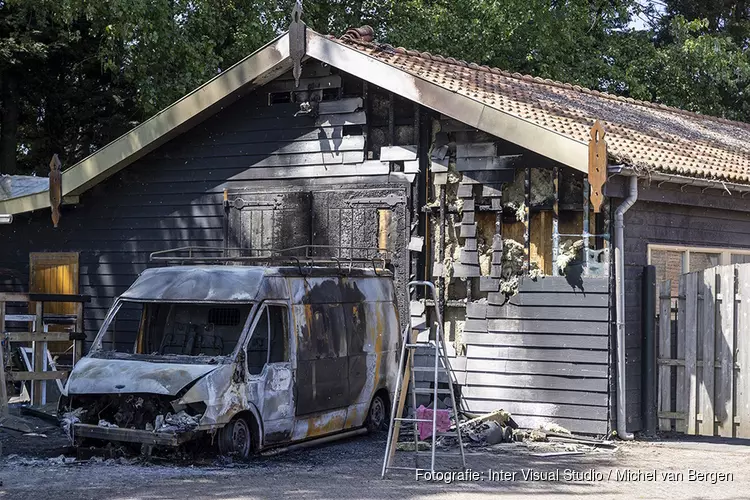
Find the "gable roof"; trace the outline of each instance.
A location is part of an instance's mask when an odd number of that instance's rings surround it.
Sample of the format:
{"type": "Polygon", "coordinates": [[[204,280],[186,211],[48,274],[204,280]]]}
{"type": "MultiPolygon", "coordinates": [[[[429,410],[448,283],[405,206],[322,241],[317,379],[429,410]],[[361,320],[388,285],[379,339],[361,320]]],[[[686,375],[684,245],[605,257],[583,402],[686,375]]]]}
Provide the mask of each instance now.
{"type": "MultiPolygon", "coordinates": [[[[374,43],[372,28],[364,27],[349,31],[341,38],[321,35],[307,27],[305,34],[305,57],[311,57],[471,126],[584,172],[588,172],[588,152],[589,130],[596,120],[603,121],[607,133],[608,151],[613,160],[643,169],[715,181],[750,184],[750,125],[696,114],[656,104],[627,99],[552,81],[531,77],[421,52],[374,43]]],[[[78,195],[250,92],[291,69],[290,35],[285,33],[149,119],[61,173],[63,198],[78,195]]],[[[0,201],[0,213],[17,214],[50,206],[48,190],[0,201]]]]}
{"type": "Polygon", "coordinates": [[[424,52],[420,52],[372,42],[372,29],[349,30],[348,33],[335,41],[416,77],[433,83],[576,141],[588,144],[590,129],[597,120],[603,122],[607,135],[608,152],[614,161],[650,170],[722,181],[750,183],[750,125],[673,108],[663,105],[616,96],[550,80],[513,73],[424,52]]]}

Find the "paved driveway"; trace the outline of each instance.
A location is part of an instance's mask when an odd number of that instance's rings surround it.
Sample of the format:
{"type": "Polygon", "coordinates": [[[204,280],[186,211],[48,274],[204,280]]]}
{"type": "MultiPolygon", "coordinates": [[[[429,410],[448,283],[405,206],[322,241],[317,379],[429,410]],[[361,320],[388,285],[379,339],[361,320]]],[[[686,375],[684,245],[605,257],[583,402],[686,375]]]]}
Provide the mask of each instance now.
{"type": "Polygon", "coordinates": [[[163,463],[143,464],[113,461],[100,463],[62,464],[60,460],[12,456],[0,459],[0,499],[26,500],[177,499],[184,500],[282,498],[381,499],[452,499],[465,498],[488,499],[500,494],[507,498],[562,498],[747,499],[750,495],[750,446],[709,442],[664,441],[656,443],[624,444],[615,452],[589,452],[581,456],[535,456],[550,449],[529,448],[523,444],[497,445],[490,450],[472,451],[467,456],[470,468],[481,476],[481,480],[445,482],[416,480],[413,473],[396,473],[384,480],[380,479],[384,435],[362,437],[325,446],[258,459],[248,464],[221,464],[208,460],[199,465],[163,463]]]}

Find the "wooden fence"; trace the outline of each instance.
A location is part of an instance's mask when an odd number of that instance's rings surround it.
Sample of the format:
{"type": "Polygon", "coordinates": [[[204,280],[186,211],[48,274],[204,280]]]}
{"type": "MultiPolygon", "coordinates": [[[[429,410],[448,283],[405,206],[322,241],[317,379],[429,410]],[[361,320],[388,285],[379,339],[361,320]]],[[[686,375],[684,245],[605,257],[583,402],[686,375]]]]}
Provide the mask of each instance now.
{"type": "Polygon", "coordinates": [[[696,435],[750,438],[750,264],[727,265],[681,275],[675,295],[672,281],[661,282],[659,290],[658,379],[658,413],[660,430],[669,430],[696,435]]]}

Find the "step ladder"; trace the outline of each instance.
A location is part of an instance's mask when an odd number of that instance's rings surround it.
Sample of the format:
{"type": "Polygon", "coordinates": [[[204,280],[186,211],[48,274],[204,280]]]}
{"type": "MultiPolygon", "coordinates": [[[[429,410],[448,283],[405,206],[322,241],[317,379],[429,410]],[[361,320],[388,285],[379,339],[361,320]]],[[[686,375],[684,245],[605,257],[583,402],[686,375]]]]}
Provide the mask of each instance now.
{"type": "MultiPolygon", "coordinates": [[[[462,439],[459,428],[458,410],[454,389],[454,375],[451,369],[443,332],[443,321],[439,307],[435,307],[436,323],[434,342],[420,341],[414,336],[412,323],[408,322],[403,332],[396,391],[392,408],[389,429],[381,477],[384,477],[389,470],[422,470],[419,466],[419,456],[428,453],[419,451],[419,423],[432,423],[430,459],[430,471],[435,472],[436,457],[460,457],[462,469],[466,471],[466,465],[462,439]],[[414,467],[405,467],[392,465],[394,459],[402,422],[413,424],[414,467]],[[437,432],[438,394],[451,394],[451,411],[455,424],[455,432],[437,432]],[[433,400],[432,419],[423,419],[417,418],[416,394],[432,394],[433,400]],[[447,452],[437,451],[436,441],[439,436],[455,436],[458,441],[458,452],[447,452]],[[419,349],[427,352],[432,351],[434,358],[434,366],[414,366],[415,352],[419,349]],[[431,389],[416,388],[415,372],[432,372],[434,384],[431,389]],[[403,413],[408,392],[411,393],[412,416],[404,418],[403,413]],[[440,373],[446,373],[449,389],[439,388],[440,373]]],[[[407,284],[407,297],[411,294],[413,288],[423,286],[431,292],[433,304],[438,304],[434,283],[427,281],[413,281],[407,284]]],[[[411,313],[407,317],[411,319],[411,313]]]]}

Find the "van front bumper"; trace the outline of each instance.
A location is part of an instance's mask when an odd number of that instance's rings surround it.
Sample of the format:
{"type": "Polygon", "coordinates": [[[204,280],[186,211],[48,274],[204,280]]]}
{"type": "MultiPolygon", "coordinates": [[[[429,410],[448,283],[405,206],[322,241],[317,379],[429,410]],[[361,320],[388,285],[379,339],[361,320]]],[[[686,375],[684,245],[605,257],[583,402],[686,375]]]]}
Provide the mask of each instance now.
{"type": "Polygon", "coordinates": [[[195,431],[187,431],[178,433],[172,432],[156,432],[145,430],[132,429],[112,427],[104,427],[90,424],[76,423],[73,427],[73,434],[74,438],[88,438],[109,441],[127,442],[161,446],[169,446],[176,447],[196,437],[198,433],[195,431]]]}

